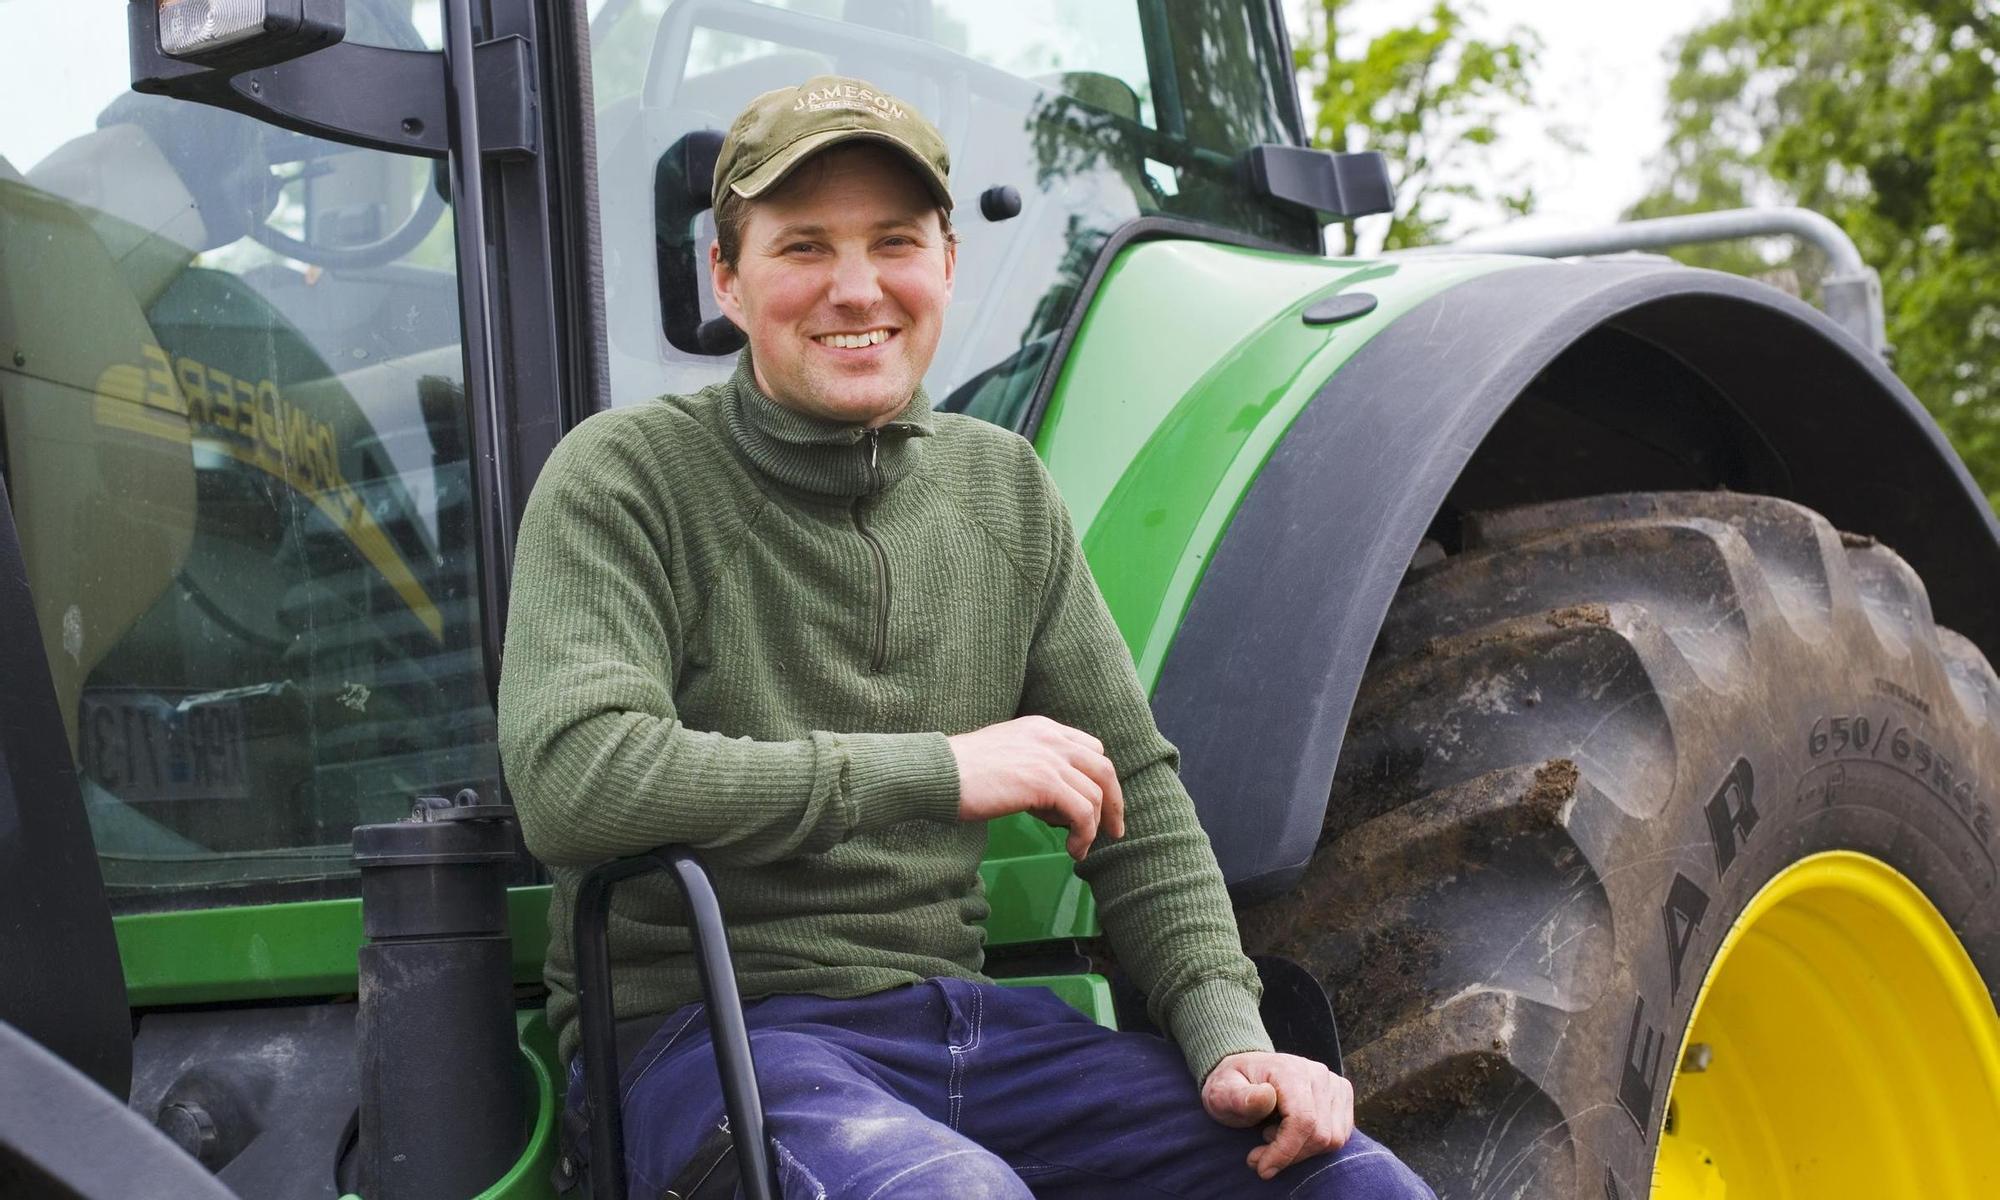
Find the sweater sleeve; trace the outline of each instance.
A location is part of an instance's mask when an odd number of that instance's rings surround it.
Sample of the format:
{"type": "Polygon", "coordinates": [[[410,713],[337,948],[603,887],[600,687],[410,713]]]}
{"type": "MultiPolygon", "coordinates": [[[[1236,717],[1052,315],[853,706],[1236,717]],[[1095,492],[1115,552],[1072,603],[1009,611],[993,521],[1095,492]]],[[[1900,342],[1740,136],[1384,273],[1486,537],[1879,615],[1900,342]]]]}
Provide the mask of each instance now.
{"type": "Polygon", "coordinates": [[[1201,1081],[1226,1054],[1272,1048],[1257,1009],[1261,988],[1255,968],[1245,955],[1216,859],[1179,776],[1177,750],[1159,733],[1131,657],[1088,569],[1065,506],[1043,474],[1052,515],[1051,564],[1029,662],[1022,711],[1047,716],[1098,736],[1117,770],[1126,804],[1126,835],[1116,842],[1101,834],[1076,872],[1092,886],[1114,955],[1147,997],[1149,1015],[1179,1043],[1194,1078],[1201,1081]]]}
{"type": "Polygon", "coordinates": [[[956,820],[959,788],[956,762],[943,733],[867,734],[816,732],[796,741],[758,741],[687,728],[678,718],[673,696],[689,597],[676,594],[673,541],[663,495],[643,465],[644,442],[631,427],[598,417],[567,436],[547,463],[527,507],[517,545],[499,703],[501,756],[528,848],[550,866],[581,866],[675,842],[692,846],[719,864],[754,865],[827,849],[860,831],[912,819],[956,820]]]}

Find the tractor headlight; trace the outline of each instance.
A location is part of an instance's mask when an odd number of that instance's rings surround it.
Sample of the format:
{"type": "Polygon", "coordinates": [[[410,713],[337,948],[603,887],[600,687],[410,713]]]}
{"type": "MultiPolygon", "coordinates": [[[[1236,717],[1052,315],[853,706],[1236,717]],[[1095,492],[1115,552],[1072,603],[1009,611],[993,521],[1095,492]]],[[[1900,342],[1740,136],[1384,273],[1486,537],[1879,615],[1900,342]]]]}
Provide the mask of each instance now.
{"type": "Polygon", "coordinates": [[[160,52],[173,57],[195,57],[252,39],[265,33],[267,0],[158,0],[160,52]]]}

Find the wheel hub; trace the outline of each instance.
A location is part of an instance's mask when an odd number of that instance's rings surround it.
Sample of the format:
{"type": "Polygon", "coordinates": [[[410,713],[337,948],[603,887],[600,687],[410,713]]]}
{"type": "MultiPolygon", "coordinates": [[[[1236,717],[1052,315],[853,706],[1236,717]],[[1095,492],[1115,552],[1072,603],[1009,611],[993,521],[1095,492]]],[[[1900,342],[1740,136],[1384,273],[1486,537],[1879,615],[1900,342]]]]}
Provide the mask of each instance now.
{"type": "Polygon", "coordinates": [[[1943,917],[1914,884],[1878,859],[1845,851],[1817,854],[1792,865],[1765,885],[1725,936],[1701,990],[1683,1046],[1653,1177],[1653,1200],[1974,1200],[2000,1194],[2000,1162],[1991,1151],[2000,1141],[2000,1015],[1975,966],[1943,917]]]}

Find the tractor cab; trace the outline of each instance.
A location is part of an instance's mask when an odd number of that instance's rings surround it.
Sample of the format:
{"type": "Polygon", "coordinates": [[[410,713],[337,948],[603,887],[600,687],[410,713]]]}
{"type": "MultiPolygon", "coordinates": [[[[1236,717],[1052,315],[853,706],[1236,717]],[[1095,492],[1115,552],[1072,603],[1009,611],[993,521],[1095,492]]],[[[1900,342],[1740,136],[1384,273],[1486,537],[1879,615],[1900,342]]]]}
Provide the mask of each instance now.
{"type": "MultiPolygon", "coordinates": [[[[261,1197],[333,1197],[357,1186],[368,1070],[356,1068],[357,954],[367,936],[353,831],[403,820],[419,796],[504,801],[492,710],[512,530],[541,461],[562,431],[596,409],[699,388],[728,374],[737,342],[707,295],[706,146],[756,93],[822,72],[866,76],[924,108],[949,139],[963,256],[956,303],[927,386],[943,407],[1022,429],[1042,405],[1110,245],[1168,235],[1312,256],[1322,241],[1295,161],[1253,167],[1246,148],[1295,152],[1303,137],[1278,6],[1229,0],[998,9],[966,0],[769,4],[727,0],[598,0],[586,5],[360,0],[263,5],[263,25],[199,0],[17,0],[0,14],[0,464],[8,511],[9,734],[0,845],[10,860],[6,952],[17,966],[0,1017],[78,1068],[230,1189],[261,1197]]],[[[546,877],[517,843],[500,856],[511,939],[491,987],[524,1049],[455,1071],[526,1080],[521,1119],[481,1133],[513,1164],[491,1195],[545,1194],[562,1073],[539,1015],[546,877]]],[[[987,883],[1001,895],[988,937],[1063,975],[1095,913],[1050,831],[1022,819],[995,828],[987,883]]],[[[1102,981],[1079,975],[1057,986],[1106,1013],[1102,981]]]]}

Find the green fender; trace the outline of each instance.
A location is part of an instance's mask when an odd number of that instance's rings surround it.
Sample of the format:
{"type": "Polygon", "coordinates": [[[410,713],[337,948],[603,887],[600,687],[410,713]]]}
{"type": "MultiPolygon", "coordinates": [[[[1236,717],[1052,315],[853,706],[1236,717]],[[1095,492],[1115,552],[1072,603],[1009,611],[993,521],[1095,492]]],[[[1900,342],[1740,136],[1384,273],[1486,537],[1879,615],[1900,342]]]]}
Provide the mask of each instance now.
{"type": "Polygon", "coordinates": [[[1896,548],[1926,577],[1937,615],[1992,654],[1999,650],[2000,525],[1933,422],[1883,364],[1819,312],[1763,284],[1650,259],[1551,265],[1538,260],[1439,256],[1370,263],[1304,259],[1185,240],[1134,243],[1107,269],[1064,364],[1036,442],[1076,516],[1094,572],[1135,658],[1233,891],[1241,900],[1271,896],[1290,884],[1315,850],[1352,700],[1382,620],[1423,537],[1451,539],[1455,512],[1618,490],[1727,487],[1790,498],[1896,548]],[[1347,322],[1310,326],[1301,318],[1312,301],[1362,291],[1377,298],[1375,309],[1347,322]]]}

